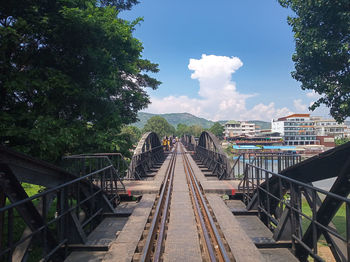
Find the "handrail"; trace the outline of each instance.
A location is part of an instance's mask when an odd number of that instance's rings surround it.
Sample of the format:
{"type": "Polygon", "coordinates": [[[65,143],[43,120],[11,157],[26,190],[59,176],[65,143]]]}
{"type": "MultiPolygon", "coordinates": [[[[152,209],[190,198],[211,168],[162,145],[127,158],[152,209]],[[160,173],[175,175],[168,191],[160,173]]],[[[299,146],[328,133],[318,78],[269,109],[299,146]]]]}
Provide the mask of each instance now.
{"type": "MultiPolygon", "coordinates": [[[[44,191],[22,200],[16,202],[1,208],[0,207],[0,212],[3,212],[9,209],[33,200],[42,196],[47,195],[68,186],[84,180],[89,177],[104,171],[112,167],[112,165],[110,165],[94,172],[88,174],[84,176],[79,177],[75,179],[65,183],[52,188],[48,189],[44,191]]],[[[0,173],[0,177],[2,174],[3,173],[0,173]]]]}
{"type": "Polygon", "coordinates": [[[280,174],[267,170],[263,168],[258,167],[248,163],[245,164],[247,165],[260,170],[264,172],[268,173],[272,175],[283,179],[288,181],[289,182],[296,184],[309,189],[315,190],[325,195],[328,195],[339,200],[350,204],[350,198],[348,198],[342,197],[326,190],[316,187],[309,185],[311,184],[304,183],[302,182],[289,177],[284,176],[280,174]]]}
{"type": "Polygon", "coordinates": [[[350,250],[346,243],[350,242],[350,231],[347,229],[345,237],[339,234],[332,223],[332,218],[344,203],[346,206],[345,222],[349,228],[350,212],[350,198],[347,197],[349,193],[349,182],[346,175],[350,167],[350,162],[345,162],[343,168],[331,190],[329,191],[314,186],[310,183],[306,183],[255,165],[251,163],[246,163],[245,168],[246,172],[242,187],[243,191],[243,199],[248,200],[247,207],[255,207],[263,221],[274,233],[275,240],[279,240],[279,236],[291,237],[292,245],[298,258],[303,260],[309,255],[316,259],[321,259],[317,252],[317,243],[321,234],[323,234],[333,254],[337,261],[347,261],[350,250]],[[302,210],[301,199],[301,194],[304,194],[312,214],[308,215],[302,210]],[[304,232],[302,231],[301,222],[302,217],[311,223],[304,232]],[[290,201],[285,198],[286,194],[290,194],[290,201]],[[323,195],[325,197],[322,202],[319,195],[323,195]],[[289,220],[290,224],[286,225],[289,220]]]}

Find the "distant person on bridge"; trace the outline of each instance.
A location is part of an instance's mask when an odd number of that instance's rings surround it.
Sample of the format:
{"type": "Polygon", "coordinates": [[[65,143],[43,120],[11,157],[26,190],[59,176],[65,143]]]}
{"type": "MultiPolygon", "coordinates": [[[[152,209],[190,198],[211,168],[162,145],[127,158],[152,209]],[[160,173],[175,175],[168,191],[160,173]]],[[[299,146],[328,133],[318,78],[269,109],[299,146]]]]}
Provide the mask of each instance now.
{"type": "Polygon", "coordinates": [[[163,140],[163,150],[166,151],[167,151],[167,137],[164,137],[163,140]]]}

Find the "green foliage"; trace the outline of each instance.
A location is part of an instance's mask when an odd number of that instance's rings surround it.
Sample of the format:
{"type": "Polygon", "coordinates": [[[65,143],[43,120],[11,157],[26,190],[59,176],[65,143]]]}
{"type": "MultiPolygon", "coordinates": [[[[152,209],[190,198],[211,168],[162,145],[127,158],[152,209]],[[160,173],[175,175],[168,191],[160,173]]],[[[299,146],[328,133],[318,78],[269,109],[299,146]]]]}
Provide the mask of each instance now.
{"type": "Polygon", "coordinates": [[[149,105],[149,98],[143,87],[156,89],[160,82],[145,73],[150,72],[158,72],[157,65],[140,57],[143,49],[141,42],[132,36],[132,32],[141,19],[131,22],[118,18],[118,8],[129,9],[137,0],[87,0],[41,1],[6,1],[0,8],[0,143],[42,159],[55,162],[64,154],[69,153],[116,151],[127,152],[129,144],[125,139],[124,134],[120,134],[121,126],[136,122],[137,112],[149,105]]]}
{"type": "Polygon", "coordinates": [[[163,117],[157,116],[152,116],[147,122],[143,129],[143,133],[152,131],[153,132],[157,133],[160,139],[161,139],[166,136],[171,136],[175,134],[175,128],[166,121],[163,117]]]}
{"type": "Polygon", "coordinates": [[[215,122],[215,124],[208,130],[212,133],[219,138],[222,138],[223,137],[224,127],[225,126],[222,126],[219,122],[215,122]]]}
{"type": "Polygon", "coordinates": [[[39,193],[45,190],[45,187],[38,185],[31,184],[27,183],[21,183],[22,186],[29,197],[30,197],[39,193]]]}
{"type": "Polygon", "coordinates": [[[312,1],[296,0],[278,0],[282,6],[291,8],[295,13],[296,17],[288,17],[288,23],[292,26],[296,44],[296,53],[292,56],[295,63],[295,71],[291,73],[293,77],[302,84],[302,89],[308,89],[313,90],[322,96],[309,108],[313,110],[323,104],[330,108],[330,113],[338,122],[342,122],[348,116],[350,116],[350,23],[350,6],[348,0],[331,1],[327,0],[312,1]]]}
{"type": "Polygon", "coordinates": [[[190,133],[190,135],[193,135],[195,137],[200,137],[201,134],[204,130],[205,129],[201,126],[197,125],[193,125],[189,127],[190,133]]]}
{"type": "Polygon", "coordinates": [[[226,154],[230,157],[234,156],[233,155],[232,150],[232,144],[229,143],[228,145],[224,150],[226,154]]]}
{"type": "MultiPolygon", "coordinates": [[[[345,203],[343,203],[337,212],[332,220],[339,234],[343,236],[344,238],[346,235],[346,207],[345,203]]],[[[302,212],[306,215],[312,218],[312,210],[309,205],[307,201],[304,199],[302,199],[302,212]]],[[[302,219],[302,224],[303,232],[305,232],[305,231],[310,224],[309,220],[305,218],[302,219]]],[[[321,240],[323,240],[324,242],[324,237],[322,235],[321,240]]]]}
{"type": "Polygon", "coordinates": [[[183,137],[186,133],[186,135],[190,133],[189,127],[185,124],[180,123],[180,124],[177,125],[176,133],[175,133],[177,137],[183,137]]]}
{"type": "Polygon", "coordinates": [[[182,124],[181,123],[177,125],[176,135],[177,137],[181,137],[185,135],[192,135],[195,137],[199,137],[200,135],[204,130],[202,126],[196,125],[186,126],[188,125],[182,124]]]}
{"type": "Polygon", "coordinates": [[[336,146],[338,146],[346,143],[350,141],[350,138],[335,138],[335,142],[336,146]]]}
{"type": "Polygon", "coordinates": [[[134,126],[124,126],[122,129],[122,134],[124,134],[126,135],[128,140],[133,144],[131,145],[137,145],[137,144],[141,138],[142,134],[141,130],[134,126]]]}

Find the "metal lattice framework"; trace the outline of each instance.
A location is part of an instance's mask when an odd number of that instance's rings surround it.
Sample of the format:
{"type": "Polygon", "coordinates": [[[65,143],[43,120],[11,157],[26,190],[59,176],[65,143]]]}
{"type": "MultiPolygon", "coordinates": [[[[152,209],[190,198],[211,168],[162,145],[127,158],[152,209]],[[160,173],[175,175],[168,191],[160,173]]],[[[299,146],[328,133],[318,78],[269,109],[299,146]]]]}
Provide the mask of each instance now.
{"type": "Polygon", "coordinates": [[[294,252],[300,261],[308,261],[308,257],[312,256],[316,261],[323,261],[318,252],[317,243],[322,235],[330,248],[335,261],[349,261],[350,253],[350,201],[349,197],[350,191],[350,142],[325,152],[287,168],[279,173],[276,173],[246,162],[245,175],[243,182],[243,198],[247,205],[247,209],[257,209],[260,218],[274,233],[273,237],[276,241],[283,240],[291,241],[294,252]],[[332,220],[342,206],[345,207],[345,216],[337,218],[339,223],[346,225],[347,231],[342,233],[338,232],[332,220]],[[333,177],[337,179],[328,191],[315,187],[311,183],[333,177]],[[311,210],[312,215],[305,213],[305,208],[311,210]],[[305,230],[302,226],[303,222],[308,225],[305,230]],[[307,200],[302,203],[302,199],[307,200]]]}
{"type": "Polygon", "coordinates": [[[26,261],[32,255],[31,250],[35,248],[40,250],[41,257],[45,261],[63,261],[67,254],[67,250],[72,246],[85,243],[88,235],[101,221],[105,213],[114,213],[118,200],[117,188],[115,183],[105,183],[105,181],[115,181],[116,170],[110,162],[105,162],[93,169],[86,166],[86,159],[79,159],[80,163],[87,168],[80,168],[78,173],[73,174],[59,167],[0,146],[0,261],[26,261]],[[43,186],[38,194],[29,197],[25,190],[23,182],[43,186]],[[24,231],[18,236],[19,231],[23,224],[24,231]]]}
{"type": "Polygon", "coordinates": [[[193,135],[184,135],[181,139],[182,144],[187,148],[187,150],[191,151],[195,151],[195,149],[197,145],[195,138],[193,135]]]}
{"type": "Polygon", "coordinates": [[[220,179],[225,179],[229,177],[230,172],[231,168],[228,160],[226,155],[223,151],[216,136],[211,133],[205,130],[200,136],[198,144],[195,149],[195,156],[215,175],[220,179]]]}
{"type": "Polygon", "coordinates": [[[143,135],[136,148],[130,164],[129,169],[127,176],[127,179],[135,179],[139,180],[147,177],[147,173],[149,172],[154,165],[161,163],[164,159],[164,151],[159,138],[155,132],[148,132],[143,135]]]}

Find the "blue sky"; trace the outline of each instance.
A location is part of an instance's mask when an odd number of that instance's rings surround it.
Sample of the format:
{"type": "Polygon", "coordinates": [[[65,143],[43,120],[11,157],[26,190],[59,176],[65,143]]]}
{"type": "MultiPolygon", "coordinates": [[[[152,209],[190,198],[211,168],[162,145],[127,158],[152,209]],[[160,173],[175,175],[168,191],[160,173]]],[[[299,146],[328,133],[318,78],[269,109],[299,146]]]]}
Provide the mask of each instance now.
{"type": "MultiPolygon", "coordinates": [[[[299,83],[292,79],[290,73],[295,68],[291,59],[294,49],[294,43],[292,31],[286,20],[288,15],[292,15],[291,11],[281,7],[276,0],[263,1],[259,0],[228,0],[216,1],[198,0],[186,1],[148,0],[134,6],[132,10],[122,12],[120,17],[130,20],[143,16],[144,20],[136,29],[134,35],[143,42],[144,49],[143,57],[159,64],[160,72],[154,76],[161,81],[162,85],[155,91],[149,91],[152,103],[144,112],[157,113],[188,112],[198,116],[213,120],[235,119],[240,120],[256,119],[269,121],[273,118],[278,117],[291,113],[308,113],[307,107],[318,97],[309,91],[301,91],[299,83]]],[[[324,108],[313,113],[313,115],[325,115],[329,112],[324,108]]]]}

